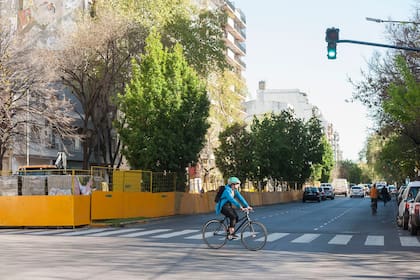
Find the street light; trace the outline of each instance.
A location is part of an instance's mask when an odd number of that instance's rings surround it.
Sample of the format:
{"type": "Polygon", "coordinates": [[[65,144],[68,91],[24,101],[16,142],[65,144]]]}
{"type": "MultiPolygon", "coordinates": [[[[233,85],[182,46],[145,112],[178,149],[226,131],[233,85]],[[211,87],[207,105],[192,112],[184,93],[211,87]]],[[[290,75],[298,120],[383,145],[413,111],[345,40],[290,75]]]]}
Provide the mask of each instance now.
{"type": "Polygon", "coordinates": [[[420,24],[420,22],[406,21],[400,21],[386,20],[378,19],[374,18],[366,17],[366,20],[369,21],[380,23],[392,23],[409,24],[413,24],[417,25],[420,24]]]}

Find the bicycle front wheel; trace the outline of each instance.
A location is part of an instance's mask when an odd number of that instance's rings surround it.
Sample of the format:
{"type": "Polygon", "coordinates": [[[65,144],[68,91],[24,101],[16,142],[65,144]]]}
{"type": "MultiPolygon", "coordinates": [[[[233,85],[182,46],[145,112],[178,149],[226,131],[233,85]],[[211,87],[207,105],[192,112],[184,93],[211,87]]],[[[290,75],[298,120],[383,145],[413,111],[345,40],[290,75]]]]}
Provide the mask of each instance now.
{"type": "Polygon", "coordinates": [[[225,245],[225,244],[227,240],[227,228],[225,224],[221,221],[219,220],[209,220],[203,227],[202,232],[202,236],[205,243],[211,248],[216,249],[220,248],[225,245]]]}
{"type": "Polygon", "coordinates": [[[245,225],[241,233],[241,240],[243,244],[246,248],[250,250],[255,251],[262,249],[265,245],[267,240],[267,231],[265,227],[262,223],[253,221],[251,221],[246,225],[245,225]]]}

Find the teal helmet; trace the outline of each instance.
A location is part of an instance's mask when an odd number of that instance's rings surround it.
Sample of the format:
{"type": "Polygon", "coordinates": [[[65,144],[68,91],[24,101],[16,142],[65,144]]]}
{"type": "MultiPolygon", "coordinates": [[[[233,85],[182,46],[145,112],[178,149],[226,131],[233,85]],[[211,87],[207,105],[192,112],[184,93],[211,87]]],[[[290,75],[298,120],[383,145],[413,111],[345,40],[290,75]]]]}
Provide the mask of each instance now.
{"type": "Polygon", "coordinates": [[[229,185],[234,184],[239,184],[241,183],[239,179],[236,177],[231,177],[228,179],[228,183],[229,185]]]}

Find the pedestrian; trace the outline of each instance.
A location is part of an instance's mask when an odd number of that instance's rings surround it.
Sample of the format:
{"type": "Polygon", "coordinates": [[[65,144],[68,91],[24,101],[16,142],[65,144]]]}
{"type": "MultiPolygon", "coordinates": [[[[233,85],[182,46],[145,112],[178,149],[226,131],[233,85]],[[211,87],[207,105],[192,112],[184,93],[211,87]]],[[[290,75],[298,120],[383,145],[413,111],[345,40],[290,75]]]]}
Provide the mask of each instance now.
{"type": "Polygon", "coordinates": [[[381,191],[381,196],[384,203],[384,207],[389,199],[389,194],[388,190],[386,186],[383,186],[382,190],[381,191]]]}

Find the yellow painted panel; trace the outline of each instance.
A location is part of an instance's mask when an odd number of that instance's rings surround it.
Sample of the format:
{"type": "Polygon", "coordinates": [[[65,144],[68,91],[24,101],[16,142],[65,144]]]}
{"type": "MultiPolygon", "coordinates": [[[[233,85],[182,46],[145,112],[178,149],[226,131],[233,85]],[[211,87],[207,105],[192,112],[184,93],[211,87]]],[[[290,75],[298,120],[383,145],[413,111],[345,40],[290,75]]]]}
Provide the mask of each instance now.
{"type": "Polygon", "coordinates": [[[122,218],[124,217],[123,212],[124,207],[123,206],[123,192],[111,192],[94,191],[92,194],[92,202],[91,200],[92,210],[92,220],[96,220],[111,219],[122,218]]]}
{"type": "Polygon", "coordinates": [[[141,171],[126,171],[124,174],[123,191],[126,192],[139,192],[141,191],[141,187],[142,173],[141,171]]]}
{"type": "Polygon", "coordinates": [[[157,217],[174,215],[174,200],[175,194],[171,192],[153,193],[149,193],[145,192],[137,193],[129,192],[124,194],[124,218],[137,217],[157,217]]]}
{"type": "Polygon", "coordinates": [[[123,191],[124,175],[125,172],[120,170],[115,170],[113,173],[113,191],[123,191]]]}
{"type": "Polygon", "coordinates": [[[91,224],[91,196],[89,195],[80,195],[78,196],[74,196],[74,220],[75,226],[82,225],[86,225],[91,224]]]}
{"type": "Polygon", "coordinates": [[[65,195],[67,196],[20,196],[0,197],[0,226],[72,226],[84,224],[89,224],[89,219],[81,218],[89,214],[82,215],[83,211],[89,213],[89,198],[77,198],[78,202],[76,204],[73,196],[65,195]],[[81,209],[76,210],[79,218],[77,223],[75,223],[74,214],[75,205],[81,209]]]}

